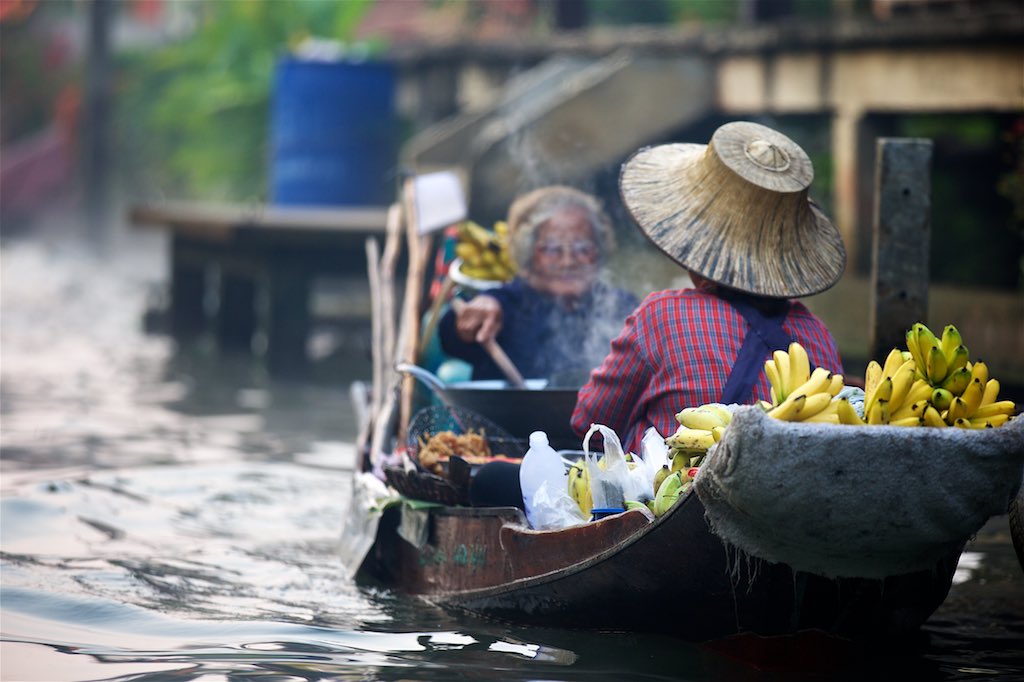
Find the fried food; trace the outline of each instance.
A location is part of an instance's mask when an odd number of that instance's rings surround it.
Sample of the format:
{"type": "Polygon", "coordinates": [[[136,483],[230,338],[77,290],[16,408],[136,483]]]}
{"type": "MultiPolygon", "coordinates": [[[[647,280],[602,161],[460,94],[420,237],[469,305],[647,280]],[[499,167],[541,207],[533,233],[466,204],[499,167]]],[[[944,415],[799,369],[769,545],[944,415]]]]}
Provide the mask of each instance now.
{"type": "Polygon", "coordinates": [[[478,432],[470,431],[464,434],[458,435],[451,431],[443,431],[433,435],[426,433],[420,436],[418,457],[421,467],[436,474],[443,474],[443,463],[447,462],[452,456],[459,456],[471,463],[483,463],[489,460],[492,456],[490,449],[482,431],[478,432]]]}

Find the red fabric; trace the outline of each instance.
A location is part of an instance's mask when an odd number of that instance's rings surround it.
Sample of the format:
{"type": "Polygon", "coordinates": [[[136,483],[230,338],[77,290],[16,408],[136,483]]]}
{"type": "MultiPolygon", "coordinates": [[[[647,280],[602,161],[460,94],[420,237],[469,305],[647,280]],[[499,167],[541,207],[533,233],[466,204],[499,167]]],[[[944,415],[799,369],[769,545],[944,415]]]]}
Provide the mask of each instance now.
{"type": "MultiPolygon", "coordinates": [[[[612,343],[610,353],[581,390],[572,419],[573,429],[582,436],[593,422],[603,424],[615,430],[627,450],[640,454],[640,440],[648,427],[653,426],[664,436],[670,435],[679,426],[673,416],[683,408],[718,401],[749,326],[738,312],[718,297],[693,289],[659,292],[649,295],[626,321],[623,331],[612,343]]],[[[794,300],[783,328],[806,349],[812,366],[820,366],[839,373],[844,372],[834,339],[823,323],[801,303],[794,300]]],[[[764,373],[754,388],[755,399],[769,400],[769,383],[764,373]]]]}

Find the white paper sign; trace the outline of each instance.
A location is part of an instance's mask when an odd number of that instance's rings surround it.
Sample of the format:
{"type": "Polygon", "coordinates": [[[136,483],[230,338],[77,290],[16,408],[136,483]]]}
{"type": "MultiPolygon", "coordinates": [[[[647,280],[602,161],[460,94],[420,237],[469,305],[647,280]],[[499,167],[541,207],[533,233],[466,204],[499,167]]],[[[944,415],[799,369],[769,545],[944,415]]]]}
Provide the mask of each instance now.
{"type": "Polygon", "coordinates": [[[467,215],[467,208],[463,190],[457,174],[451,171],[443,171],[416,176],[413,188],[415,195],[418,234],[426,234],[464,220],[467,215]]]}

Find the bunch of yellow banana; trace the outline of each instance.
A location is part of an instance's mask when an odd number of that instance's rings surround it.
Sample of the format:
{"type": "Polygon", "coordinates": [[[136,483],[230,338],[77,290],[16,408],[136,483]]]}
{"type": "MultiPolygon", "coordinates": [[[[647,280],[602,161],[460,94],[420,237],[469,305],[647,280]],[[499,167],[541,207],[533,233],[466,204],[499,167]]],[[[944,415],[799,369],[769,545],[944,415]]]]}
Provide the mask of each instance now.
{"type": "Polygon", "coordinates": [[[769,416],[786,421],[799,421],[821,423],[861,423],[859,416],[847,400],[833,400],[844,387],[843,376],[821,367],[811,370],[806,350],[797,342],[791,342],[788,351],[776,350],[771,359],[765,362],[765,371],[770,383],[771,403],[762,402],[769,416]]]}
{"type": "Polygon", "coordinates": [[[928,409],[933,387],[926,379],[918,375],[916,362],[911,353],[895,348],[890,351],[883,365],[873,360],[867,366],[865,380],[864,421],[870,425],[891,424],[897,426],[913,426],[930,424],[938,419],[938,413],[928,409]]]}
{"type": "Polygon", "coordinates": [[[970,363],[968,351],[956,326],[946,325],[940,339],[924,324],[916,322],[906,334],[907,350],[891,349],[883,366],[872,360],[868,365],[865,378],[865,416],[867,424],[888,424],[902,426],[957,426],[965,428],[989,428],[1001,425],[1010,419],[1016,407],[1012,400],[998,401],[999,381],[989,377],[988,366],[983,362],[970,363]]]}
{"type": "Polygon", "coordinates": [[[462,261],[461,272],[467,276],[477,279],[493,281],[507,281],[514,276],[516,269],[509,248],[509,237],[507,225],[504,221],[498,221],[493,232],[489,231],[472,221],[467,220],[460,225],[455,253],[462,261]]]}
{"type": "MultiPolygon", "coordinates": [[[[665,439],[671,461],[671,473],[698,465],[709,448],[720,440],[725,429],[731,421],[731,412],[726,406],[718,403],[710,403],[695,407],[686,407],[674,416],[679,424],[677,431],[665,439]]],[[[656,483],[655,490],[659,490],[656,483]]]]}

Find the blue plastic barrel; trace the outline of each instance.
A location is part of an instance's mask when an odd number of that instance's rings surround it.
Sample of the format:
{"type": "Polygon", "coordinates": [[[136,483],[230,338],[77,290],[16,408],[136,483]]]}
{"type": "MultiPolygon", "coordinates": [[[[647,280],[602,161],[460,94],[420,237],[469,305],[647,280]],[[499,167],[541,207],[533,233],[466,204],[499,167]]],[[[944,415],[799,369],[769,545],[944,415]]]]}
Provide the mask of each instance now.
{"type": "Polygon", "coordinates": [[[271,200],[273,204],[362,206],[390,204],[395,196],[397,152],[397,129],[394,104],[395,72],[390,64],[379,62],[311,61],[287,57],[279,60],[276,68],[271,119],[271,200]]]}

